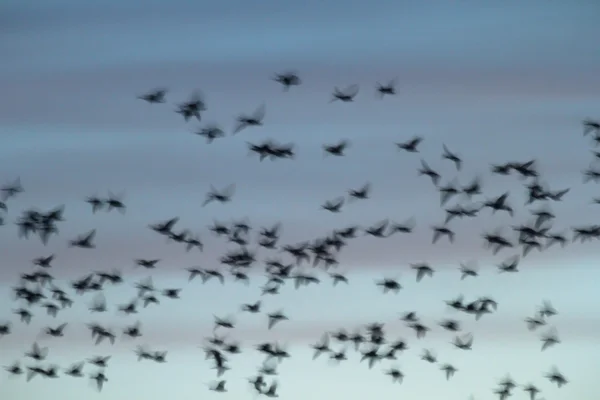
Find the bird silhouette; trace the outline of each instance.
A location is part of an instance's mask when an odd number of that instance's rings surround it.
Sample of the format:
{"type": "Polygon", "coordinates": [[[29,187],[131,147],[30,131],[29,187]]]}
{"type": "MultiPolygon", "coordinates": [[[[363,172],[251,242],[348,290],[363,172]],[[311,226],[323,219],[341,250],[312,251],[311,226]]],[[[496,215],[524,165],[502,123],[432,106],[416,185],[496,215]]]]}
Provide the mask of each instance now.
{"type": "MultiPolygon", "coordinates": [[[[23,258],[6,256],[5,264],[23,261],[24,267],[14,274],[8,316],[0,321],[0,339],[20,352],[17,360],[2,367],[15,380],[87,378],[96,390],[122,382],[107,377],[116,365],[127,365],[127,358],[141,362],[134,367],[166,371],[180,360],[170,348],[157,342],[157,329],[175,336],[191,330],[192,321],[200,321],[191,334],[216,380],[205,385],[215,393],[233,392],[244,363],[237,363],[243,353],[262,358],[242,382],[256,395],[274,398],[284,395],[287,360],[302,357],[294,348],[302,346],[310,351],[308,361],[335,365],[356,363],[364,374],[377,373],[396,385],[412,379],[410,365],[397,366],[405,353],[417,352],[420,365],[433,368],[430,385],[455,384],[465,372],[483,340],[478,331],[504,307],[499,292],[513,293],[516,319],[524,334],[538,336],[533,348],[549,358],[568,336],[558,332],[561,319],[550,300],[540,300],[529,313],[526,298],[512,286],[540,253],[551,255],[600,240],[600,225],[592,221],[599,197],[585,198],[577,206],[589,213],[586,221],[571,227],[565,219],[578,187],[555,186],[543,160],[515,151],[518,161],[510,156],[478,168],[474,161],[488,156],[483,153],[463,159],[458,142],[436,141],[436,135],[406,137],[400,142],[378,140],[380,126],[332,140],[311,131],[312,118],[296,102],[294,112],[304,116],[312,142],[295,142],[280,117],[287,101],[298,102],[296,95],[313,89],[292,70],[271,76],[284,92],[272,109],[273,124],[265,127],[266,103],[252,112],[238,115],[229,139],[220,124],[201,121],[207,107],[204,95],[197,89],[174,109],[186,122],[197,120],[203,124],[192,132],[214,145],[207,146],[190,136],[159,143],[164,153],[144,160],[140,186],[170,167],[184,169],[185,150],[169,159],[169,145],[200,151],[192,183],[187,175],[169,175],[169,180],[192,185],[189,192],[165,194],[154,188],[144,198],[108,192],[88,196],[106,175],[100,170],[77,192],[31,192],[24,172],[25,191],[19,176],[0,186],[0,226],[3,232],[23,240],[14,250],[29,246],[28,239],[40,240],[46,251],[34,243],[23,258]],[[297,316],[294,312],[316,303],[320,314],[341,305],[348,315],[325,320],[317,334],[313,326],[304,327],[311,314],[297,316]],[[236,181],[218,189],[211,184],[200,205],[196,189],[222,171],[236,181]],[[53,208],[24,207],[37,198],[42,203],[59,196],[76,198],[74,204],[60,202],[53,208]],[[263,127],[264,136],[247,143],[234,135],[250,127],[263,127]],[[463,293],[444,301],[430,284],[441,281],[442,288],[463,293]],[[246,180],[244,172],[262,174],[269,188],[258,192],[259,181],[246,180]],[[173,197],[184,197],[188,205],[164,215],[173,197]],[[385,165],[387,174],[369,177],[371,164],[385,165]],[[101,257],[111,240],[118,243],[108,260],[101,257]],[[356,264],[369,269],[370,281],[352,269],[356,264]],[[297,177],[316,186],[314,190],[299,189],[297,177]],[[241,151],[238,165],[224,148],[241,151]],[[317,188],[327,187],[332,197],[324,201],[317,188]],[[360,319],[344,326],[335,325],[349,316],[360,319]],[[288,340],[292,331],[310,344],[288,340]],[[135,244],[120,243],[125,234],[135,237],[135,244]],[[313,218],[318,222],[314,232],[304,228],[313,218]],[[308,202],[306,211],[295,211],[294,204],[308,202]],[[487,276],[494,280],[494,288],[480,284],[487,276]],[[388,264],[396,270],[383,274],[378,268],[388,264]],[[31,342],[25,333],[34,331],[32,347],[18,348],[31,342]],[[405,169],[414,176],[414,183],[398,172],[405,169]],[[480,252],[472,251],[466,242],[482,246],[480,252]],[[79,350],[80,340],[95,350],[79,350]],[[398,150],[386,160],[385,148],[398,150]],[[83,224],[93,229],[77,235],[83,224]],[[396,207],[386,214],[385,201],[396,207]],[[71,238],[61,247],[53,241],[71,238]],[[115,219],[131,225],[113,226],[115,219]],[[64,358],[73,364],[55,365],[64,358]],[[224,206],[202,208],[214,202],[224,206]],[[263,209],[277,216],[266,218],[263,209]],[[56,356],[62,349],[69,358],[56,356]]],[[[557,367],[536,373],[557,388],[518,383],[508,375],[488,391],[502,400],[510,398],[517,387],[534,400],[541,394],[571,383],[557,367]]],[[[600,123],[594,119],[582,120],[584,141],[591,139],[593,148],[582,154],[582,177],[585,184],[600,182],[600,123]]],[[[365,99],[365,110],[403,98],[395,79],[374,85],[376,98],[386,97],[386,103],[365,99]]],[[[355,103],[360,85],[354,84],[344,88],[334,87],[330,102],[355,103]]],[[[166,103],[167,89],[159,88],[135,97],[150,104],[166,103]]],[[[120,166],[109,185],[123,183],[128,167],[116,154],[104,162],[120,166]]],[[[51,164],[46,171],[47,186],[55,183],[51,164]]],[[[355,106],[349,105],[327,110],[350,113],[355,106]]],[[[133,158],[142,142],[127,147],[133,158]]],[[[357,124],[353,114],[346,114],[347,124],[357,124]]],[[[83,164],[79,173],[93,172],[83,164]]]]}
{"type": "Polygon", "coordinates": [[[335,87],[333,91],[332,98],[330,102],[338,101],[345,102],[353,102],[359,91],[359,87],[356,83],[342,89],[335,87]]]}
{"type": "Polygon", "coordinates": [[[384,84],[382,84],[378,82],[376,85],[376,91],[379,98],[382,98],[387,95],[388,96],[396,95],[397,93],[396,87],[397,85],[397,79],[393,79],[384,84]]]}
{"type": "Polygon", "coordinates": [[[262,126],[263,122],[266,112],[266,108],[265,104],[261,104],[252,114],[242,114],[238,116],[236,120],[237,124],[233,132],[235,135],[248,127],[253,126],[262,126]]]}
{"type": "Polygon", "coordinates": [[[138,98],[147,102],[151,104],[156,103],[165,103],[166,99],[165,98],[167,93],[167,89],[154,89],[145,94],[138,96],[138,98]]]}
{"type": "Polygon", "coordinates": [[[290,87],[300,85],[302,82],[300,78],[296,72],[290,71],[276,74],[272,79],[276,82],[280,83],[283,87],[283,91],[288,91],[290,87]]]}

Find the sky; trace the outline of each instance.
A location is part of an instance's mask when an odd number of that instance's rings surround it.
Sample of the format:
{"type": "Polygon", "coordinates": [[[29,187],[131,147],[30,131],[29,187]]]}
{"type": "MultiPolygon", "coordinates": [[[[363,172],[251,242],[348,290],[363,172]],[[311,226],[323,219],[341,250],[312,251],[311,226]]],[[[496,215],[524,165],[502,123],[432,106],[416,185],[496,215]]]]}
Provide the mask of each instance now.
{"type": "MultiPolygon", "coordinates": [[[[279,366],[279,396],[286,399],[403,398],[491,399],[498,379],[510,374],[518,384],[536,383],[544,400],[597,399],[600,332],[597,255],[594,242],[534,252],[521,261],[519,274],[498,274],[496,265],[516,253],[506,250],[494,256],[482,247],[482,232],[530,221],[522,184],[517,177],[491,176],[489,164],[536,159],[543,178],[552,188],[572,188],[561,203],[552,203],[556,232],[599,221],[591,198],[599,194],[597,186],[583,183],[581,173],[593,160],[591,139],[582,136],[581,120],[600,117],[600,52],[596,51],[600,3],[591,1],[347,1],[144,1],[4,0],[0,6],[0,185],[20,179],[26,191],[10,201],[0,234],[0,321],[12,321],[14,334],[0,338],[0,365],[18,361],[35,340],[51,349],[47,361],[63,367],[96,355],[111,355],[105,388],[99,395],[86,380],[63,377],[53,380],[0,377],[0,398],[31,400],[51,391],[66,400],[82,398],[211,399],[253,396],[247,381],[263,360],[251,346],[272,339],[287,345],[293,357],[279,366]],[[233,246],[211,235],[207,227],[213,222],[247,218],[256,228],[282,222],[281,244],[292,244],[354,224],[366,226],[386,218],[399,222],[413,216],[416,222],[415,234],[380,240],[360,236],[339,254],[339,271],[346,273],[351,283],[333,288],[327,275],[320,272],[321,284],[296,290],[288,284],[279,296],[263,298],[265,312],[282,309],[291,319],[268,331],[265,315],[240,315],[239,305],[260,299],[261,263],[251,275],[252,285],[188,282],[185,267],[218,267],[218,257],[233,246]],[[127,278],[122,286],[105,291],[111,310],[99,318],[88,314],[90,295],[76,297],[74,306],[53,318],[37,310],[30,326],[22,325],[12,311],[11,289],[22,272],[32,272],[32,258],[56,254],[51,272],[61,287],[91,271],[121,269],[127,278]],[[131,299],[133,282],[150,274],[133,266],[136,258],[161,259],[152,277],[157,288],[182,287],[181,300],[164,301],[139,313],[145,335],[136,343],[168,351],[167,364],[137,363],[132,340],[94,346],[84,325],[95,320],[119,330],[136,320],[120,316],[113,307],[131,299]],[[444,220],[439,197],[429,180],[417,174],[421,157],[442,175],[442,183],[482,177],[486,199],[509,191],[515,217],[483,211],[477,219],[450,222],[457,242],[431,244],[431,226],[444,220]],[[354,354],[340,366],[312,358],[310,347],[324,332],[343,327],[350,330],[376,320],[386,323],[390,339],[405,338],[411,348],[396,361],[369,369],[354,354]],[[203,338],[212,333],[214,316],[235,315],[237,326],[229,336],[242,343],[243,353],[232,360],[227,393],[211,393],[206,386],[216,378],[202,351],[203,338]],[[65,204],[65,221],[46,248],[37,239],[19,240],[14,220],[27,208],[49,209],[65,204]],[[558,330],[562,343],[541,353],[538,333],[528,331],[524,321],[546,299],[560,312],[549,323],[558,330]],[[190,229],[202,237],[204,252],[187,252],[147,229],[148,224],[178,216],[178,227],[190,229]],[[443,302],[461,293],[470,299],[488,295],[498,301],[498,311],[475,322],[472,317],[450,312],[443,302]],[[246,146],[267,139],[295,143],[296,159],[258,162],[246,146]],[[459,319],[475,339],[472,352],[457,351],[450,343],[453,336],[434,325],[447,317],[459,319]],[[371,199],[345,204],[340,214],[326,213],[319,205],[369,181],[372,185],[371,199]],[[185,123],[173,110],[196,90],[203,92],[207,107],[200,122],[185,123]],[[84,198],[111,192],[123,195],[127,213],[92,213],[84,198]],[[264,126],[230,134],[239,113],[250,113],[263,103],[267,106],[264,126]],[[231,203],[200,207],[211,184],[220,188],[235,182],[236,190],[231,203]],[[398,319],[401,313],[414,310],[433,331],[420,340],[398,319]],[[448,383],[439,368],[418,358],[425,347],[459,369],[448,383]],[[192,132],[210,123],[220,124],[229,135],[208,145],[192,132]],[[96,250],[68,249],[67,240],[96,228],[96,250]],[[297,70],[303,84],[286,92],[270,77],[285,70],[297,70]],[[333,87],[360,86],[354,103],[329,103],[333,87]],[[149,105],[135,97],[157,87],[168,87],[167,104],[149,105]],[[344,139],[351,141],[345,157],[324,157],[322,146],[344,139]],[[441,156],[443,143],[464,158],[464,169],[457,173],[441,156]],[[374,282],[384,277],[399,279],[403,286],[399,294],[382,294],[374,282]],[[409,264],[429,261],[437,273],[417,283],[409,264]],[[423,135],[420,154],[399,152],[394,143],[423,135]],[[481,266],[479,278],[461,281],[458,265],[469,260],[481,266]],[[378,99],[375,84],[397,79],[398,96],[378,99]],[[560,390],[543,377],[555,365],[570,381],[560,390]],[[43,337],[42,328],[68,322],[64,339],[43,337]],[[391,382],[384,369],[398,365],[406,375],[402,386],[391,382]]],[[[259,260],[273,256],[259,249],[259,260]]],[[[513,398],[527,398],[520,388],[513,398]]]]}

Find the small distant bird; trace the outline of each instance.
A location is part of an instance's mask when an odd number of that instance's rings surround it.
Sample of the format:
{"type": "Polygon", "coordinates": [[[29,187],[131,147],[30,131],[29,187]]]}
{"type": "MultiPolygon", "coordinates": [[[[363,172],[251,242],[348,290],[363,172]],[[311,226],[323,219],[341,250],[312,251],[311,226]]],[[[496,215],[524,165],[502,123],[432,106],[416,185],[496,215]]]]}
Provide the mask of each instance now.
{"type": "Polygon", "coordinates": [[[287,71],[287,72],[276,74],[273,80],[279,83],[283,86],[283,91],[288,91],[291,86],[299,86],[302,82],[300,78],[297,73],[291,71],[287,71]]]}
{"type": "Polygon", "coordinates": [[[165,103],[166,99],[165,98],[167,91],[166,89],[155,89],[145,94],[138,96],[138,100],[139,99],[143,100],[151,104],[156,103],[165,103]]]}

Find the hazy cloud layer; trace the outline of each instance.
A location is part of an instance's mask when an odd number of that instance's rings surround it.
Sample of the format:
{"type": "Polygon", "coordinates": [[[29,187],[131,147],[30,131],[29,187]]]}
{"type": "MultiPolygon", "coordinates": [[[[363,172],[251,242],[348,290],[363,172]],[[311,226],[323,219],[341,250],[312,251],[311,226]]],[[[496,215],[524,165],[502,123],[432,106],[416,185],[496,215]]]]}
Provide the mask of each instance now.
{"type": "MultiPolygon", "coordinates": [[[[411,350],[398,361],[408,377],[400,389],[406,397],[486,398],[496,379],[510,371],[519,383],[539,382],[547,399],[594,399],[599,391],[594,377],[579,371],[593,371],[599,321],[593,317],[598,277],[594,243],[532,253],[521,261],[519,275],[498,274],[494,266],[517,251],[506,251],[492,257],[482,246],[481,233],[529,221],[523,186],[517,177],[489,176],[490,163],[536,159],[544,182],[554,189],[572,188],[563,201],[552,205],[557,233],[577,225],[595,222],[597,187],[582,183],[581,172],[592,159],[590,139],[582,138],[581,119],[598,116],[600,53],[595,51],[600,5],[595,1],[498,1],[424,2],[410,1],[282,2],[277,0],[214,2],[184,0],[135,2],[110,0],[92,4],[73,0],[31,1],[5,0],[0,7],[0,185],[19,177],[27,191],[9,203],[4,226],[0,228],[0,295],[7,300],[19,274],[32,271],[31,259],[55,253],[55,285],[68,288],[70,281],[97,270],[122,269],[127,283],[106,293],[111,309],[105,316],[89,316],[87,308],[92,296],[78,297],[75,306],[52,319],[38,310],[30,328],[21,325],[11,311],[17,305],[0,301],[0,321],[11,320],[16,334],[0,339],[3,354],[16,359],[35,339],[52,348],[52,361],[64,366],[96,352],[114,355],[105,395],[114,399],[188,397],[213,375],[201,354],[188,351],[212,331],[212,316],[234,315],[240,326],[230,337],[248,344],[272,339],[288,343],[299,354],[281,368],[282,396],[363,398],[389,383],[379,369],[368,374],[357,359],[338,367],[311,363],[308,345],[328,330],[385,320],[393,337],[407,337],[411,350]],[[339,256],[339,271],[348,272],[352,284],[333,289],[325,273],[320,286],[297,291],[285,288],[280,298],[260,297],[263,258],[277,255],[258,249],[259,264],[251,272],[252,285],[187,282],[186,266],[218,267],[218,257],[232,246],[208,233],[209,223],[246,218],[256,227],[283,222],[282,244],[300,242],[354,224],[365,227],[387,218],[399,222],[415,217],[415,235],[379,240],[363,236],[352,241],[339,256]],[[153,273],[157,288],[182,287],[182,300],[140,311],[146,333],[141,343],[170,350],[170,361],[164,366],[136,364],[131,342],[92,347],[84,323],[96,319],[118,331],[133,320],[117,315],[114,308],[136,295],[131,282],[153,273]],[[432,244],[431,226],[445,219],[438,194],[429,180],[417,174],[421,158],[442,173],[444,184],[455,179],[463,185],[481,175],[486,195],[481,200],[509,191],[516,218],[483,210],[477,220],[453,221],[457,242],[432,244]],[[400,313],[415,309],[431,327],[445,316],[457,317],[475,337],[474,351],[466,355],[449,348],[451,336],[435,328],[429,339],[419,341],[397,320],[400,313]],[[66,221],[46,248],[37,239],[19,240],[14,222],[23,210],[33,207],[48,209],[64,204],[66,221]],[[560,310],[554,322],[563,344],[540,354],[538,334],[528,332],[523,321],[546,298],[560,310]],[[151,232],[146,225],[175,216],[182,218],[176,227],[200,233],[206,251],[189,253],[151,232]],[[477,323],[459,314],[448,314],[443,301],[462,293],[468,298],[492,295],[499,303],[498,313],[477,323]],[[297,159],[261,163],[248,153],[247,144],[268,138],[296,145],[297,159]],[[267,332],[264,314],[254,318],[237,314],[240,304],[263,298],[267,312],[282,308],[291,320],[267,332]],[[434,347],[444,361],[457,363],[459,371],[452,385],[419,362],[418,353],[425,347],[434,347]],[[128,212],[93,215],[83,198],[110,191],[123,195],[128,212]],[[208,107],[201,122],[184,123],[173,109],[196,89],[203,93],[208,107]],[[338,215],[320,210],[320,204],[371,181],[371,200],[346,204],[338,215]],[[266,106],[265,126],[230,136],[237,115],[254,111],[263,102],[266,106]],[[236,192],[231,204],[200,206],[210,185],[222,187],[235,182],[236,192]],[[274,72],[297,69],[304,83],[285,94],[271,78],[274,72]],[[361,90],[354,104],[329,103],[333,87],[358,84],[361,90]],[[208,123],[219,123],[229,134],[209,145],[191,132],[208,123]],[[96,228],[97,250],[68,249],[67,239],[96,228]],[[559,391],[543,382],[543,373],[556,363],[572,382],[559,391]],[[135,97],[154,87],[169,87],[168,104],[149,106],[135,97]],[[69,338],[52,341],[39,335],[41,328],[69,321],[69,338]],[[381,294],[374,282],[384,276],[399,279],[404,288],[398,296],[381,294]],[[321,145],[350,139],[347,158],[324,157],[321,145]],[[431,261],[437,276],[417,284],[410,263],[431,261]],[[467,260],[479,261],[481,277],[460,282],[457,265],[467,260]],[[399,153],[393,143],[424,135],[421,154],[399,153]],[[374,85],[397,78],[399,96],[377,100],[374,85]],[[441,155],[443,143],[464,158],[464,169],[457,173],[441,155]],[[134,267],[135,258],[161,258],[156,272],[134,267]],[[156,382],[146,389],[125,380],[156,382]]],[[[0,398],[29,400],[56,389],[65,400],[87,396],[88,386],[63,380],[1,383],[0,398]]],[[[246,379],[261,361],[249,347],[232,368],[231,398],[249,395],[246,388],[232,383],[246,379]]],[[[392,392],[379,389],[381,399],[392,392]]]]}

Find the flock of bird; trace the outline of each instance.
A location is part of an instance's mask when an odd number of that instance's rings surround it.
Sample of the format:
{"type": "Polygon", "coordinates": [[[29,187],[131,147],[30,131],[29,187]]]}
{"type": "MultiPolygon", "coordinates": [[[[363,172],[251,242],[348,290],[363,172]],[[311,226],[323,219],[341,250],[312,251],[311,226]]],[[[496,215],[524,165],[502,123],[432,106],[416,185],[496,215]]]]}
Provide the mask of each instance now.
{"type": "MultiPolygon", "coordinates": [[[[337,269],[339,253],[353,241],[367,235],[380,240],[396,235],[410,235],[417,227],[416,219],[400,222],[387,220],[363,227],[356,226],[334,227],[320,237],[294,244],[280,244],[281,223],[255,229],[248,221],[216,222],[209,229],[211,233],[238,246],[221,257],[217,268],[187,268],[188,280],[215,281],[222,283],[231,280],[249,284],[257,268],[263,269],[267,280],[260,288],[260,298],[239,307],[241,312],[257,315],[266,314],[267,329],[272,329],[292,318],[281,311],[264,312],[263,296],[276,296],[283,285],[292,284],[298,289],[330,279],[333,285],[349,284],[349,279],[337,269]],[[273,253],[272,257],[258,257],[259,250],[273,253]],[[305,266],[313,266],[309,274],[305,266]]],[[[553,229],[554,214],[549,204],[562,201],[569,193],[570,188],[553,188],[543,182],[536,160],[509,161],[491,167],[491,174],[516,175],[523,183],[530,220],[510,227],[510,234],[495,230],[482,234],[483,245],[492,252],[506,254],[506,260],[496,266],[501,273],[518,273],[521,260],[533,251],[541,251],[553,245],[565,246],[571,241],[587,241],[600,238],[600,225],[571,227],[572,235],[553,229]]],[[[77,301],[90,301],[89,310],[92,314],[109,312],[110,308],[103,291],[107,286],[128,284],[118,270],[88,272],[68,283],[58,284],[51,273],[55,254],[46,254],[31,260],[35,270],[21,273],[17,284],[13,287],[15,320],[0,323],[0,338],[11,334],[14,323],[27,324],[41,312],[60,320],[63,311],[77,301]]],[[[446,239],[453,243],[456,235],[450,222],[459,219],[472,219],[484,212],[504,212],[512,216],[514,211],[509,192],[484,196],[482,176],[476,176],[465,186],[452,179],[442,185],[442,172],[433,169],[421,158],[417,174],[429,178],[446,214],[445,221],[431,227],[432,242],[446,239]]],[[[325,357],[336,363],[347,361],[347,352],[355,351],[368,368],[396,359],[410,347],[405,339],[390,337],[382,323],[371,323],[358,330],[346,327],[326,333],[313,345],[314,359],[325,357]]],[[[15,216],[13,207],[24,189],[19,178],[1,187],[0,222],[4,229],[11,229],[13,218],[19,238],[29,239],[38,238],[45,244],[59,234],[59,227],[66,221],[64,205],[50,210],[28,209],[15,216]]],[[[99,391],[108,380],[109,355],[94,357],[70,366],[59,367],[47,361],[48,349],[35,342],[23,355],[24,359],[5,366],[6,373],[26,378],[90,377],[99,391]],[[95,369],[85,373],[86,365],[95,369]]],[[[93,343],[114,343],[120,334],[136,340],[143,337],[142,325],[136,317],[147,307],[159,305],[162,299],[178,299],[182,288],[158,288],[149,277],[133,283],[133,301],[115,306],[119,312],[134,319],[120,333],[98,323],[87,323],[93,343]]],[[[204,352],[216,371],[217,379],[209,388],[216,392],[227,392],[228,360],[243,351],[243,346],[221,333],[235,330],[235,320],[227,317],[214,317],[214,336],[206,338],[204,352]]],[[[258,351],[266,360],[249,382],[258,395],[278,398],[277,366],[292,355],[278,342],[266,342],[246,351],[258,351]]],[[[542,351],[560,343],[558,332],[550,322],[557,312],[549,302],[541,299],[535,314],[524,319],[524,326],[533,331],[542,329],[540,347],[542,351]]],[[[179,226],[179,217],[150,224],[149,229],[182,247],[186,251],[204,251],[202,238],[179,226]]],[[[478,319],[491,317],[499,305],[490,297],[468,298],[459,295],[446,301],[447,306],[468,318],[478,319]]],[[[293,144],[280,144],[272,139],[258,143],[248,143],[248,149],[262,160],[294,159],[297,155],[293,144]]],[[[461,322],[454,318],[446,318],[436,324],[454,337],[453,344],[456,349],[469,352],[475,345],[473,335],[463,331],[461,322]]],[[[369,200],[371,183],[347,191],[346,196],[328,200],[321,205],[323,212],[340,213],[347,202],[369,200]]],[[[518,388],[526,392],[531,400],[540,400],[540,387],[530,383],[517,383],[509,375],[492,390],[499,399],[506,400],[518,388]]],[[[126,213],[127,206],[120,197],[110,193],[106,197],[92,196],[85,199],[93,213],[101,211],[126,213]]],[[[187,101],[176,105],[176,111],[186,121],[193,119],[201,120],[207,105],[198,91],[187,101]]],[[[258,128],[263,125],[267,108],[263,104],[255,112],[238,116],[232,136],[250,127],[258,128]]],[[[401,319],[414,333],[417,340],[426,336],[433,327],[420,320],[417,309],[401,315],[401,319]]],[[[202,206],[212,203],[232,203],[235,195],[235,183],[220,189],[211,187],[202,206]]],[[[449,381],[460,369],[455,365],[439,362],[435,350],[425,348],[420,356],[423,362],[436,364],[449,381]]],[[[162,363],[168,360],[168,351],[139,345],[134,349],[137,359],[162,363]]],[[[68,245],[93,252],[96,246],[96,229],[68,240],[68,245]]],[[[286,72],[272,78],[287,92],[302,83],[297,73],[286,72]]],[[[352,102],[359,93],[357,84],[344,89],[334,88],[331,101],[352,102]]],[[[448,162],[448,171],[461,170],[464,159],[443,144],[441,157],[448,162]]],[[[323,145],[324,154],[339,157],[345,156],[350,143],[347,139],[323,145]]],[[[386,277],[374,283],[374,288],[386,293],[396,293],[403,288],[399,280],[386,277]]],[[[399,152],[418,154],[424,137],[414,137],[395,144],[399,152]]],[[[208,125],[196,132],[210,143],[227,135],[218,125],[208,125]]],[[[555,366],[539,374],[560,388],[569,380],[555,366]]],[[[418,281],[435,276],[435,268],[427,262],[411,265],[418,281]]],[[[44,336],[61,337],[66,336],[71,322],[61,322],[44,328],[44,336]]],[[[583,136],[592,136],[595,143],[600,143],[600,121],[585,120],[583,136]]],[[[140,96],[141,100],[154,104],[166,103],[167,90],[159,89],[140,96]]],[[[458,279],[477,279],[479,272],[476,265],[460,264],[458,279]]],[[[385,84],[377,84],[374,91],[381,97],[397,95],[395,80],[385,84]]],[[[405,373],[398,367],[391,366],[383,369],[393,382],[402,383],[405,373]]],[[[582,173],[584,181],[600,181],[600,167],[593,165],[582,173]]],[[[149,271],[156,269],[160,259],[136,259],[135,264],[149,271]]],[[[593,151],[594,159],[600,159],[600,152],[593,151]]]]}

